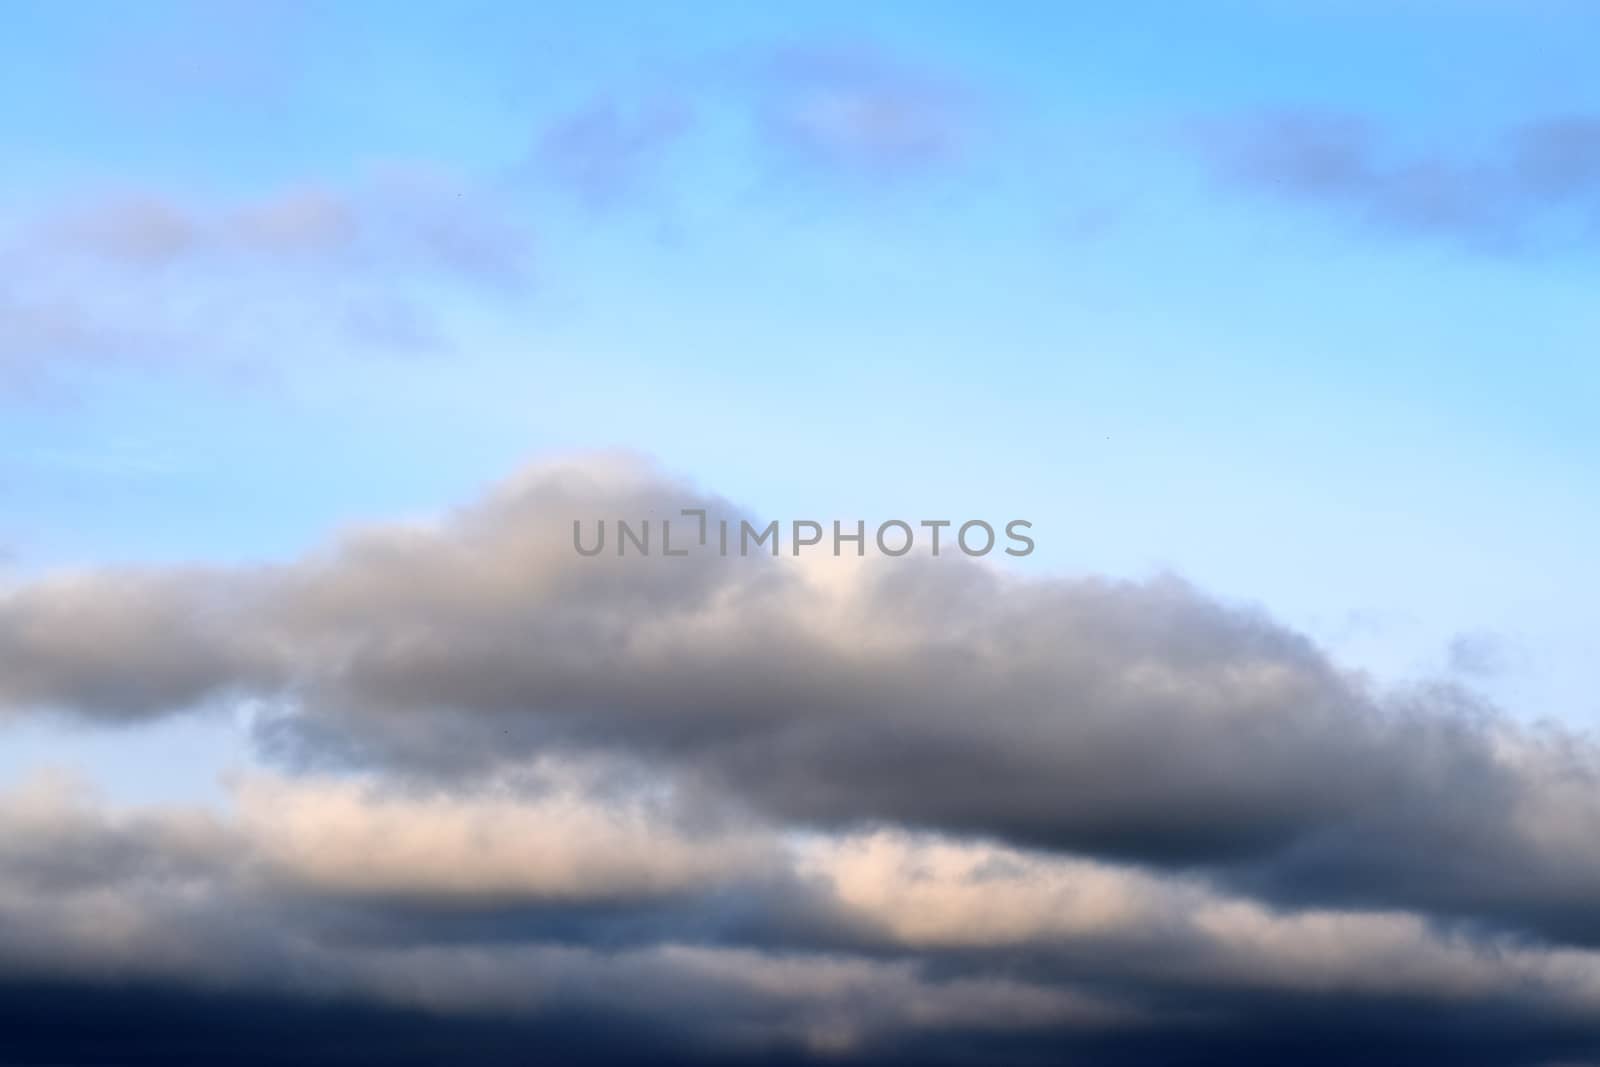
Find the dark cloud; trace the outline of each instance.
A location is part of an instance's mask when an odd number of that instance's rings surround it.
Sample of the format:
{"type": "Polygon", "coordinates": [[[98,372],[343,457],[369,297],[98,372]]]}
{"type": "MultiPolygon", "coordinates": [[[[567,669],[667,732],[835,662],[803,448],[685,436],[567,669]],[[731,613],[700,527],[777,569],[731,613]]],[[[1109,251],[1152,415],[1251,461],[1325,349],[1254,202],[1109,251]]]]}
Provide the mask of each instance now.
{"type": "Polygon", "coordinates": [[[604,1065],[740,1062],[735,1058],[698,1045],[668,1027],[581,1012],[554,1012],[540,1020],[444,1017],[418,1010],[378,1005],[356,999],[199,988],[179,983],[89,983],[56,980],[0,983],[0,1058],[9,1063],[99,1063],[169,1065],[226,1062],[254,1067],[274,1065],[427,1064],[464,1060],[477,1064],[522,1064],[530,1061],[604,1065]]]}
{"type": "Polygon", "coordinates": [[[1018,1035],[967,1032],[909,1039],[862,1057],[812,1051],[777,1041],[737,1050],[707,1045],[677,1027],[597,1012],[552,1011],[535,1020],[451,1017],[348,1000],[157,985],[84,985],[57,982],[0,985],[0,1057],[15,1063],[179,1064],[223,1061],[243,1065],[433,1064],[462,1061],[488,1065],[548,1062],[588,1065],[758,1064],[780,1066],[863,1061],[890,1064],[1048,1064],[1078,1062],[1112,1065],[1183,1064],[1277,1065],[1289,1062],[1320,1067],[1360,1062],[1453,1064],[1489,1067],[1588,1062],[1594,1036],[1585,1029],[1496,1012],[1465,1014],[1444,1007],[1342,998],[1332,1004],[1266,996],[1239,1000],[1232,1018],[1250,1017],[1251,1025],[1212,1019],[1107,1036],[1063,1031],[1018,1035]]]}
{"type": "Polygon", "coordinates": [[[1274,1056],[1323,1062],[1404,1052],[1486,1063],[1532,1062],[1595,1039],[1595,955],[1437,932],[1418,917],[1395,913],[1282,912],[1132,868],[889,831],[747,851],[736,844],[751,825],[695,836],[678,811],[649,809],[650,787],[625,797],[592,782],[508,793],[500,783],[441,792],[324,779],[260,782],[247,787],[233,816],[180,809],[109,812],[56,781],[0,797],[0,1019],[0,1057],[80,1061],[116,1047],[118,1061],[203,1054],[264,1028],[303,1019],[261,1054],[343,1063],[401,1056],[363,1026],[393,1026],[423,1042],[489,1040],[484,1054],[542,1051],[597,1063],[648,1041],[701,1061],[1048,1062],[1068,1054],[1105,1062],[1267,1062],[1274,1056]],[[580,1020],[603,1020],[613,1040],[567,1054],[563,1035],[580,1020]],[[707,871],[683,867],[684,848],[720,859],[707,871]]]}
{"type": "Polygon", "coordinates": [[[1487,150],[1476,153],[1406,145],[1369,122],[1350,116],[1319,113],[1286,113],[1211,125],[1198,133],[1197,142],[1227,180],[1249,189],[1324,206],[1355,222],[1379,231],[1449,239],[1475,249],[1504,252],[1587,246],[1600,232],[1600,121],[1586,115],[1531,120],[1503,132],[1487,150]]]}

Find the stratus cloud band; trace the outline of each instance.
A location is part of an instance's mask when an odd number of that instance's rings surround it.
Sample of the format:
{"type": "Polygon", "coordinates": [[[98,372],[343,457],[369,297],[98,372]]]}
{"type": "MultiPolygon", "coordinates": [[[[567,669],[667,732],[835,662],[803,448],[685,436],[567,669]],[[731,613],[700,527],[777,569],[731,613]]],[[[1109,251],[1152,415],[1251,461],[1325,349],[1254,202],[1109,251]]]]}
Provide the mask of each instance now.
{"type": "Polygon", "coordinates": [[[924,1062],[992,1059],[1024,1035],[1102,1062],[1174,1062],[1180,1049],[1241,1062],[1288,1038],[1267,1020],[1295,1020],[1295,1042],[1390,1030],[1455,1062],[1514,1062],[1504,1048],[1576,1051],[1600,1034],[1600,931],[1590,903],[1600,889],[1600,758],[1586,740],[1514,726],[1457,689],[1382,694],[1258,612],[1216,603],[1176,580],[1020,579],[982,561],[811,556],[578,557],[569,545],[571,515],[741,514],[632,460],[589,459],[536,467],[442,522],[365,529],[302,561],[274,567],[97,571],[30,580],[0,596],[0,703],[14,716],[46,709],[122,725],[242,700],[278,773],[239,784],[232,813],[104,810],[43,786],[0,802],[0,975],[125,979],[320,995],[498,1020],[621,1016],[726,1056],[900,1053],[924,1062]],[[1460,1050],[1445,1019],[1469,1009],[1497,1021],[1478,1047],[1460,1050]]]}

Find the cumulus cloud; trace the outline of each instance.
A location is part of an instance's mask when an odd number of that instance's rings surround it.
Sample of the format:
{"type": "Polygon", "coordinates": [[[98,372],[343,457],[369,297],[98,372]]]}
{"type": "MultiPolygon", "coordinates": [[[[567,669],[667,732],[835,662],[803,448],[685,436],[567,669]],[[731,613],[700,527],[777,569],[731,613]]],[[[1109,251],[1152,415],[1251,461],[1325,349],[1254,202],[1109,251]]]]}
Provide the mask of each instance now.
{"type": "Polygon", "coordinates": [[[1143,582],[1020,577],[963,557],[579,556],[572,521],[742,517],[736,506],[627,457],[593,457],[534,466],[451,516],[354,531],[305,559],[269,567],[90,571],[22,580],[0,597],[0,702],[11,716],[50,711],[123,726],[243,699],[272,772],[244,775],[224,811],[110,810],[55,782],[0,798],[0,973],[81,984],[87,975],[235,997],[335,998],[342,1012],[391,1011],[444,1026],[533,1027],[544,1043],[574,1020],[611,1016],[629,1034],[668,1032],[695,1056],[944,1056],[953,1063],[1076,1052],[1102,1062],[1172,1061],[1177,1048],[1242,1062],[1304,1055],[1311,1042],[1415,1040],[1438,1056],[1503,1063],[1592,1041],[1600,1024],[1596,753],[1588,741],[1516,726],[1449,685],[1384,694],[1260,612],[1217,602],[1172,577],[1143,582]],[[1464,1054],[1452,1018],[1468,1010],[1496,1020],[1464,1054]]]}
{"type": "Polygon", "coordinates": [[[578,556],[572,542],[573,519],[677,516],[685,506],[738,517],[734,506],[626,461],[538,466],[439,523],[366,529],[299,563],[255,570],[91,572],[24,583],[0,600],[0,696],[15,714],[46,707],[110,721],[131,721],[244,695],[269,703],[257,726],[264,749],[291,766],[383,768],[431,782],[463,782],[539,752],[635,762],[784,823],[832,830],[882,823],[1192,871],[1279,903],[1410,908],[1589,942],[1600,936],[1587,902],[1600,884],[1600,865],[1587,845],[1600,814],[1596,751],[1584,740],[1514,726],[1461,690],[1443,686],[1385,695],[1335,666],[1311,642],[1254,611],[1215,602],[1178,580],[1022,579],[957,557],[881,559],[578,556]]]}

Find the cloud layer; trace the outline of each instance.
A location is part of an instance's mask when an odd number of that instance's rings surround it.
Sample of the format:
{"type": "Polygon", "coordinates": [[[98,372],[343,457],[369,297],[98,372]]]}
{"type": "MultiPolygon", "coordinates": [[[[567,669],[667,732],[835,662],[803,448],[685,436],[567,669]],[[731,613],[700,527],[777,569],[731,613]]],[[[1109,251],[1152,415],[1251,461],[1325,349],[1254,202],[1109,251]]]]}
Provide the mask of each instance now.
{"type": "Polygon", "coordinates": [[[570,542],[573,519],[675,517],[686,506],[737,519],[736,507],[624,457],[538,465],[442,521],[357,530],[299,563],[254,569],[95,571],[31,580],[0,597],[0,699],[10,715],[61,713],[122,725],[245,702],[274,773],[239,782],[230,812],[106,811],[48,782],[5,798],[0,969],[70,982],[93,974],[274,997],[309,992],[357,1005],[540,1026],[598,1011],[733,1055],[884,1055],[945,1034],[955,1058],[1084,1045],[1110,1060],[1200,1027],[1199,1050],[1286,1039],[1262,1019],[1327,1010],[1383,1031],[1404,1011],[1439,1012],[1440,1023],[1408,1022],[1419,1041],[1453,1041],[1453,1012],[1491,1012],[1493,1039],[1534,1044],[1591,1035],[1599,1004],[1596,750],[1585,740],[1516,726],[1450,686],[1383,694],[1259,612],[1214,601],[1178,580],[1024,579],[964,558],[580,557],[570,542]]]}

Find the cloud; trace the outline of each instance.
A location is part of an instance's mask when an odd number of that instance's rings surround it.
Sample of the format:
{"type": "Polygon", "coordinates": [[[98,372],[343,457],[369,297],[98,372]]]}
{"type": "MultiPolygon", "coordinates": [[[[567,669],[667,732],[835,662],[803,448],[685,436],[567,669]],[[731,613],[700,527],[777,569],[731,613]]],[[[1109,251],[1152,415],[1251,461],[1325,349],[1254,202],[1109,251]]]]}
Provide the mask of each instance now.
{"type": "Polygon", "coordinates": [[[793,159],[830,170],[881,177],[931,172],[957,163],[969,149],[974,130],[975,108],[971,93],[952,78],[900,62],[868,46],[829,47],[794,45],[773,50],[760,65],[758,125],[767,140],[793,159]]]}
{"type": "Polygon", "coordinates": [[[472,791],[410,791],[339,779],[311,783],[255,776],[239,786],[238,801],[244,830],[265,867],[293,885],[335,895],[443,899],[603,901],[682,894],[761,873],[772,844],[753,832],[698,823],[669,799],[616,790],[607,797],[563,766],[523,781],[501,779],[472,791]]]}
{"type": "Polygon", "coordinates": [[[76,371],[132,366],[140,368],[254,364],[264,335],[385,352],[435,351],[444,346],[444,331],[416,296],[421,285],[495,300],[524,289],[531,273],[530,238],[516,214],[477,184],[420,167],[386,167],[344,185],[313,182],[283,186],[224,202],[145,191],[104,190],[40,205],[0,236],[0,257],[11,275],[0,300],[0,386],[48,384],[76,371]]]}
{"type": "Polygon", "coordinates": [[[1513,669],[1518,658],[1514,647],[1500,634],[1490,631],[1478,630],[1459,634],[1450,641],[1447,648],[1448,665],[1451,671],[1459,675],[1476,678],[1488,678],[1501,675],[1513,669]]]}
{"type": "MultiPolygon", "coordinates": [[[[441,793],[376,779],[252,777],[238,783],[230,811],[107,807],[66,778],[43,778],[0,795],[0,1006],[42,989],[80,1008],[101,1004],[108,1021],[159,1002],[227,1021],[190,1035],[190,1054],[221,1047],[277,1019],[316,1012],[323,1024],[279,1038],[270,1048],[336,1057],[381,1047],[378,1035],[350,1036],[340,1053],[317,1043],[340,1019],[383,1020],[419,1035],[493,1038],[494,1060],[563,1046],[568,1025],[601,1019],[612,1041],[649,1043],[705,1061],[1032,1062],[1073,1054],[1104,1062],[1267,1062],[1285,1052],[1398,1046],[1442,1054],[1460,1040],[1460,1018],[1478,1018],[1480,1047],[1459,1062],[1534,1062],[1536,1051],[1580,1047],[1600,1006],[1600,958],[1591,952],[1437,927],[1420,915],[1389,911],[1282,910],[1138,867],[897,830],[797,835],[746,821],[713,828],[653,779],[618,787],[610,769],[541,761],[510,775],[441,793]],[[789,922],[781,926],[740,920],[741,908],[789,922]]],[[[0,1055],[28,1045],[60,1057],[75,1038],[9,1026],[0,1033],[0,1055]]],[[[119,1040],[124,1060],[158,1042],[171,1018],[119,1040]]],[[[573,1062],[607,1062],[618,1050],[608,1043],[568,1053],[573,1062]]]]}
{"type": "Polygon", "coordinates": [[[1196,140],[1225,180],[1246,189],[1322,206],[1351,221],[1380,232],[1446,239],[1474,249],[1506,252],[1592,245],[1600,225],[1600,120],[1582,115],[1534,119],[1507,129],[1480,155],[1453,155],[1441,149],[1408,147],[1368,122],[1352,116],[1322,113],[1284,113],[1206,126],[1196,140]]]}
{"type": "Polygon", "coordinates": [[[421,168],[391,166],[345,188],[324,184],[291,185],[222,205],[192,203],[150,192],[109,192],[60,205],[38,217],[12,240],[20,253],[49,261],[89,259],[128,269],[153,269],[188,261],[242,265],[329,266],[343,268],[406,267],[478,282],[514,279],[525,251],[523,234],[475,189],[452,177],[421,168]]]}
{"type": "Polygon", "coordinates": [[[271,679],[246,657],[242,660],[224,635],[209,632],[208,619],[234,611],[243,592],[236,588],[215,598],[205,590],[208,580],[179,575],[103,575],[61,578],[16,589],[7,594],[7,608],[16,627],[7,634],[6,702],[16,706],[62,703],[89,714],[114,716],[146,714],[190,703],[208,693],[225,691],[247,676],[246,688],[271,679]]]}
{"type": "Polygon", "coordinates": [[[197,223],[171,203],[150,195],[124,195],[87,205],[46,222],[38,236],[39,241],[55,244],[65,251],[87,253],[130,264],[158,265],[170,262],[192,251],[201,242],[197,223]]]}
{"type": "Polygon", "coordinates": [[[720,114],[731,102],[736,120],[753,126],[757,143],[783,176],[825,176],[873,182],[932,176],[960,165],[975,144],[979,114],[976,94],[957,78],[927,66],[906,62],[868,43],[823,44],[797,42],[749,50],[689,67],[668,84],[620,85],[598,93],[577,108],[554,117],[540,128],[529,162],[531,170],[593,210],[612,210],[650,194],[673,158],[696,135],[715,128],[720,114]]]}
{"type": "Polygon", "coordinates": [[[640,808],[641,798],[544,791],[515,803],[506,795],[404,797],[342,783],[252,781],[243,785],[236,819],[179,810],[108,813],[60,782],[42,782],[0,799],[6,866],[0,880],[0,976],[26,974],[59,980],[110,975],[122,982],[173,982],[282,993],[293,989],[417,1008],[446,1015],[534,1017],[553,1009],[618,1012],[666,1023],[687,1010],[697,1037],[735,1048],[754,1039],[838,1052],[898,1030],[992,1029],[1106,1023],[1121,1014],[1091,997],[1060,986],[988,976],[930,977],[917,962],[813,950],[778,954],[698,936],[669,910],[653,921],[644,903],[699,892],[711,908],[767,866],[779,877],[784,859],[777,846],[673,831],[670,812],[640,808]],[[615,928],[647,927],[611,948],[529,935],[507,917],[546,911],[552,924],[619,901],[634,907],[608,913],[615,928]],[[489,920],[476,937],[458,937],[450,920],[475,913],[489,920]]]}
{"type": "Polygon", "coordinates": [[[1524,186],[1554,199],[1592,196],[1600,187],[1600,116],[1569,116],[1533,121],[1520,127],[1512,133],[1514,165],[1524,186]]]}
{"type": "Polygon", "coordinates": [[[23,295],[0,292],[0,392],[25,387],[34,388],[43,385],[56,364],[68,363],[138,363],[158,358],[174,341],[164,323],[122,317],[123,308],[88,307],[77,295],[56,292],[40,295],[23,295]]]}
{"type": "Polygon", "coordinates": [[[659,97],[629,110],[611,96],[601,96],[552,122],[541,134],[534,155],[535,165],[549,177],[591,208],[610,208],[639,191],[642,185],[660,165],[664,156],[689,133],[694,119],[686,101],[659,97]]]}
{"type": "Polygon", "coordinates": [[[1140,583],[1013,577],[957,557],[888,559],[579,557],[571,541],[574,518],[677,516],[687,506],[737,518],[734,506],[624,460],[537,466],[440,522],[366,529],[301,562],[274,568],[93,572],[28,582],[0,599],[0,698],[14,715],[45,707],[128,723],[245,694],[272,707],[256,727],[266,751],[289,767],[372,767],[438,784],[468,782],[537,753],[619,761],[785,824],[837,832],[879,824],[1137,863],[1198,876],[1283,906],[1394,907],[1588,944],[1600,939],[1589,902],[1600,885],[1600,864],[1588,844],[1600,813],[1596,752],[1586,740],[1514,725],[1449,685],[1385,695],[1336,667],[1311,642],[1256,612],[1217,603],[1172,577],[1140,583]]]}
{"type": "MultiPolygon", "coordinates": [[[[569,1047],[563,1035],[601,1018],[622,1045],[587,1051],[589,1062],[630,1056],[634,1037],[692,1059],[948,1062],[1342,1062],[1393,1050],[1449,1062],[1535,1063],[1590,1047],[1600,1034],[1596,753],[1589,741],[1514,725],[1449,685],[1382,694],[1258,611],[1218,603],[1172,577],[1143,582],[1018,577],[961,557],[580,557],[571,545],[573,519],[677,519],[685,506],[737,521],[739,508],[626,457],[590,457],[533,466],[450,516],[356,530],[304,559],[267,567],[85,571],[19,580],[0,597],[0,705],[13,717],[51,711],[134,729],[150,718],[241,702],[272,768],[237,775],[224,809],[110,808],[59,779],[0,794],[0,979],[134,1005],[169,996],[190,1008],[211,997],[238,1028],[311,1010],[487,1043],[490,1057],[569,1047]]],[[[3,1036],[0,1055],[63,1050],[3,1036]]]]}

